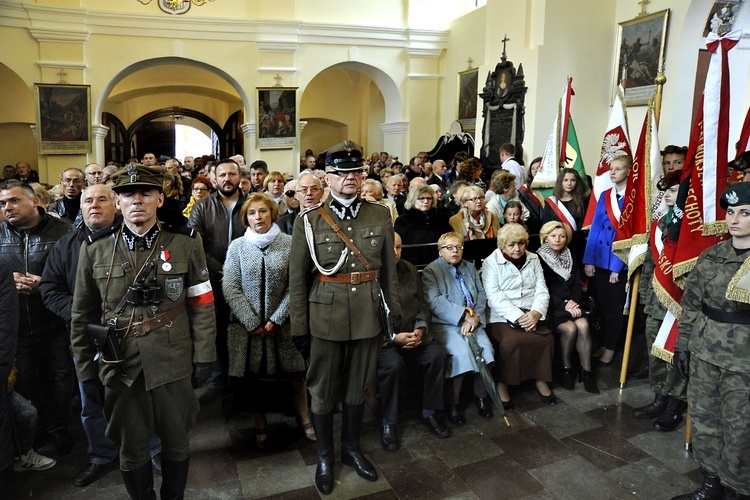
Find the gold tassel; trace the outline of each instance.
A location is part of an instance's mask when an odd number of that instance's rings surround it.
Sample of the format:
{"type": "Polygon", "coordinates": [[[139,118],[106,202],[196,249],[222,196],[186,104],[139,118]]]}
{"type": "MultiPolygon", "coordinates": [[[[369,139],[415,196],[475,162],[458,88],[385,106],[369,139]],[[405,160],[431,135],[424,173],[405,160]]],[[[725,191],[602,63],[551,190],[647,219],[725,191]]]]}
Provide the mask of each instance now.
{"type": "Polygon", "coordinates": [[[659,359],[661,359],[669,363],[672,363],[674,354],[654,344],[651,349],[651,355],[659,359]]]}
{"type": "Polygon", "coordinates": [[[728,231],[726,223],[726,220],[718,220],[711,222],[704,222],[702,229],[703,236],[714,236],[726,234],[728,231]]]}

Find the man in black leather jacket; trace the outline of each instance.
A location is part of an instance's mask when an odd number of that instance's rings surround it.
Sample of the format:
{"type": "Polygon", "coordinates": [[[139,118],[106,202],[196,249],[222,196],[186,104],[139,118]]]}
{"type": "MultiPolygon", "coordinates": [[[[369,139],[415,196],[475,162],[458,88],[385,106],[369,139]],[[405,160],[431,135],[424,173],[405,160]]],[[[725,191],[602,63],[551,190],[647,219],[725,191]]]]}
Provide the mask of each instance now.
{"type": "Polygon", "coordinates": [[[61,453],[68,453],[74,443],[67,430],[73,373],[73,367],[70,355],[68,334],[64,322],[45,308],[39,289],[39,284],[47,257],[55,242],[72,228],[69,223],[46,214],[40,205],[31,187],[18,181],[9,181],[0,186],[0,207],[6,219],[0,225],[0,260],[11,268],[19,297],[20,315],[17,357],[18,379],[15,388],[18,393],[30,400],[39,411],[39,430],[47,430],[61,453]]]}

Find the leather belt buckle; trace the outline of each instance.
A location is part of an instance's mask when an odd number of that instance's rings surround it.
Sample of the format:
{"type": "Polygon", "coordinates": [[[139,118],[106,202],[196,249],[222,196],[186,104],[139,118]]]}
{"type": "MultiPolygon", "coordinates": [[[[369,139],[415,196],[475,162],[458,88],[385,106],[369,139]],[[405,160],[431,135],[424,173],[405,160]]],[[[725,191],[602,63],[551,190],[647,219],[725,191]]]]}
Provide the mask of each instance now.
{"type": "Polygon", "coordinates": [[[350,284],[360,284],[361,282],[361,272],[352,272],[350,275],[350,284]]]}

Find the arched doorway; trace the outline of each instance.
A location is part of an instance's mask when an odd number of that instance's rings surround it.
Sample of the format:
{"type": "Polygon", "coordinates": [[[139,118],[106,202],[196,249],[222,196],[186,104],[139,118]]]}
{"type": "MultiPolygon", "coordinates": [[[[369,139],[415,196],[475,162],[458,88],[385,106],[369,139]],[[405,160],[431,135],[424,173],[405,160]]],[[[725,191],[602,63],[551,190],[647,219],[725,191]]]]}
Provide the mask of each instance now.
{"type": "Polygon", "coordinates": [[[113,78],[97,104],[96,116],[102,116],[102,122],[111,127],[104,145],[105,160],[126,161],[132,154],[139,158],[147,151],[152,152],[157,156],[174,156],[176,140],[175,131],[180,124],[190,125],[208,136],[211,149],[182,152],[194,156],[210,154],[224,156],[244,152],[244,137],[240,128],[244,112],[249,103],[246,95],[239,84],[225,72],[204,63],[182,58],[171,57],[142,61],[124,69],[113,78]],[[112,147],[112,143],[122,141],[123,127],[127,147],[112,147]],[[116,130],[112,130],[111,124],[117,125],[116,130]]]}
{"type": "Polygon", "coordinates": [[[305,88],[300,101],[300,119],[307,122],[301,133],[300,151],[311,149],[317,153],[343,140],[352,140],[362,145],[367,152],[383,149],[385,144],[381,124],[400,120],[402,115],[401,95],[393,79],[383,71],[373,66],[358,62],[342,62],[324,69],[314,76],[305,88]]]}
{"type": "Polygon", "coordinates": [[[0,62],[0,81],[2,81],[3,90],[0,94],[0,162],[4,165],[13,165],[20,161],[25,161],[31,164],[33,169],[38,170],[36,142],[31,127],[35,122],[35,116],[33,94],[29,87],[20,76],[7,66],[0,62]]]}

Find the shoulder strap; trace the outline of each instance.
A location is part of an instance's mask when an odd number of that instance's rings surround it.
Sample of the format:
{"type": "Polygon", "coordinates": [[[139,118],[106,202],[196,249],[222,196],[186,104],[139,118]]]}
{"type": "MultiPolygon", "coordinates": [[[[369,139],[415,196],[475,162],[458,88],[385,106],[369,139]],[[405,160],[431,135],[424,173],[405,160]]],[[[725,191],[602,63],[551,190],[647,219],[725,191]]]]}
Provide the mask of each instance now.
{"type": "Polygon", "coordinates": [[[373,270],[373,266],[366,260],[364,256],[351,240],[351,239],[346,236],[341,229],[333,220],[321,205],[317,210],[317,211],[342,240],[346,245],[357,257],[363,265],[367,271],[373,270]]]}

